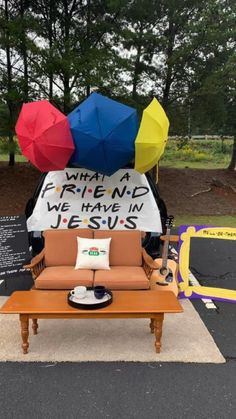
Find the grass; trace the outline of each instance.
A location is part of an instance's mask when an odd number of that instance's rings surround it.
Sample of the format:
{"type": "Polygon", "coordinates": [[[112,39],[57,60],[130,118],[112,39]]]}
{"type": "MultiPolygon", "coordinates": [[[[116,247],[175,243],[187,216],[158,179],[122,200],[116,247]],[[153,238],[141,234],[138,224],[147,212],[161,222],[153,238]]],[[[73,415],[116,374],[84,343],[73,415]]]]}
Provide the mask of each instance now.
{"type": "Polygon", "coordinates": [[[164,153],[160,161],[160,166],[176,168],[197,168],[201,169],[205,168],[214,169],[227,168],[230,162],[233,144],[233,139],[226,139],[223,143],[219,140],[196,140],[181,138],[178,140],[170,139],[167,143],[164,153]]]}
{"type": "MultiPolygon", "coordinates": [[[[19,154],[15,154],[15,161],[18,162],[26,162],[28,161],[24,156],[19,154]]],[[[8,161],[9,159],[9,155],[7,154],[0,154],[0,161],[8,161]]]]}
{"type": "MultiPolygon", "coordinates": [[[[223,169],[228,167],[231,158],[233,143],[233,139],[226,139],[222,142],[221,140],[217,139],[208,140],[204,139],[188,139],[184,137],[176,139],[169,139],[166,146],[165,151],[159,163],[162,167],[176,168],[183,169],[181,168],[207,169],[223,169]]],[[[0,137],[0,161],[8,161],[8,142],[6,138],[0,137]]],[[[27,160],[20,152],[19,146],[15,137],[16,162],[26,162],[27,160]]]]}
{"type": "Polygon", "coordinates": [[[218,162],[194,162],[186,160],[187,161],[181,161],[175,160],[177,161],[172,161],[160,160],[159,166],[162,167],[172,168],[181,169],[187,168],[192,169],[225,169],[229,166],[230,159],[226,160],[228,161],[218,162]]]}
{"type": "Polygon", "coordinates": [[[236,228],[236,218],[235,216],[225,215],[216,215],[218,216],[212,215],[205,215],[207,216],[201,215],[179,215],[175,215],[175,226],[178,227],[181,225],[204,225],[202,224],[220,227],[227,227],[236,228]]]}

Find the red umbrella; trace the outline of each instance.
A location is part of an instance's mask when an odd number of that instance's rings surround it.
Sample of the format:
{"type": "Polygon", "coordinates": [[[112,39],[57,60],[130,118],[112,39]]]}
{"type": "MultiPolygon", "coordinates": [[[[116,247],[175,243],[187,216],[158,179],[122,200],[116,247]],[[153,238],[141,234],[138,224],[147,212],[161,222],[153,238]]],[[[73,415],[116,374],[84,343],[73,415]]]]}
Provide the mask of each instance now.
{"type": "Polygon", "coordinates": [[[63,170],[66,166],[74,150],[74,145],[67,117],[58,110],[46,100],[23,104],[16,126],[16,132],[22,153],[24,155],[42,172],[46,172],[54,170],[63,170]]]}

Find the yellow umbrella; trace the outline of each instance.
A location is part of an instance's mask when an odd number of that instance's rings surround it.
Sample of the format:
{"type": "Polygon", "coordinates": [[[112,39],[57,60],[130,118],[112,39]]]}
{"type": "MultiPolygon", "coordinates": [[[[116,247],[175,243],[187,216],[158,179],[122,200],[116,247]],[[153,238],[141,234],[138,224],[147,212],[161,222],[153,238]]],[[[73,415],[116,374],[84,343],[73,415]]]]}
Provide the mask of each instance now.
{"type": "Polygon", "coordinates": [[[135,168],[138,172],[142,173],[146,172],[156,165],[164,151],[167,140],[168,134],[169,125],[169,121],[162,107],[159,103],[155,97],[150,104],[144,109],[140,126],[135,142],[135,168]]]}

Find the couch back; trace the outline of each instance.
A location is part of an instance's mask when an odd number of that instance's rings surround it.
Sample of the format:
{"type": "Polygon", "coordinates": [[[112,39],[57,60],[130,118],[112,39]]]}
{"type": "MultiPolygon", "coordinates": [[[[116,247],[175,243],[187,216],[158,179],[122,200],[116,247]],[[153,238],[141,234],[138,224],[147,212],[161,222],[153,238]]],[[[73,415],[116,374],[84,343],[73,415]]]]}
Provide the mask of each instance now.
{"type": "Polygon", "coordinates": [[[141,266],[142,262],[141,232],[137,230],[127,231],[98,230],[97,230],[94,230],[94,238],[111,238],[109,260],[110,266],[141,266]]]}
{"type": "Polygon", "coordinates": [[[141,232],[137,230],[127,231],[97,230],[85,229],[59,229],[55,230],[47,230],[43,233],[45,240],[45,266],[75,266],[77,253],[77,237],[90,238],[111,238],[110,252],[110,256],[109,258],[111,266],[141,266],[142,262],[141,232]]]}
{"type": "Polygon", "coordinates": [[[43,235],[45,240],[44,244],[45,254],[45,264],[47,267],[54,266],[75,266],[77,254],[77,236],[84,238],[93,239],[93,231],[89,229],[57,229],[55,230],[48,230],[44,231],[43,235]]]}

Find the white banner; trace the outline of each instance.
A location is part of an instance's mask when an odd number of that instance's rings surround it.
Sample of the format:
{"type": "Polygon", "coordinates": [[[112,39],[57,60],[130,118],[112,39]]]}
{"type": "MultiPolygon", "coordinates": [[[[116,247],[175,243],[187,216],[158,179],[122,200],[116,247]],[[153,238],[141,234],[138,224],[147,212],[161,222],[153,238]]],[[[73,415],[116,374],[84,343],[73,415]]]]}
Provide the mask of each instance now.
{"type": "Polygon", "coordinates": [[[132,169],[121,169],[113,175],[109,177],[90,171],[83,169],[73,169],[69,168],[62,171],[49,172],[46,177],[32,215],[27,221],[28,231],[43,231],[47,229],[68,228],[81,228],[127,230],[136,229],[143,231],[150,231],[162,233],[160,213],[145,175],[142,175],[132,169]]]}

